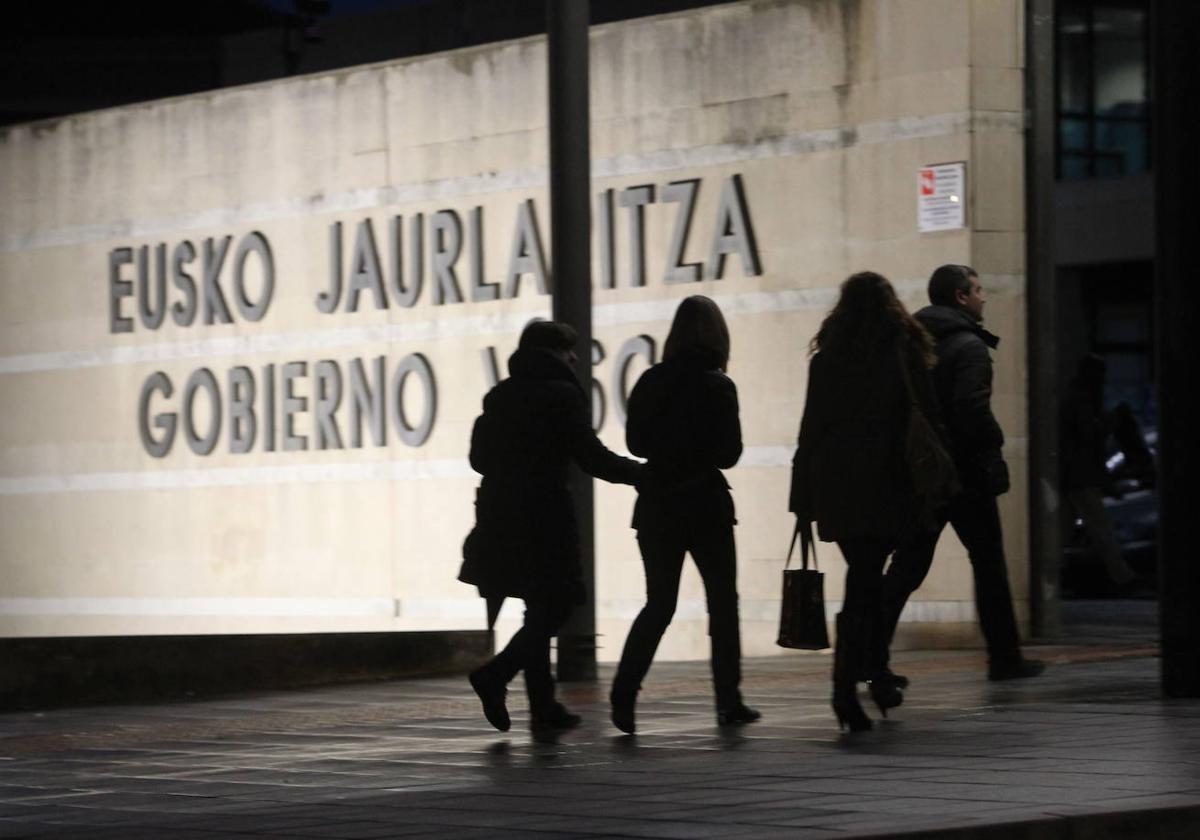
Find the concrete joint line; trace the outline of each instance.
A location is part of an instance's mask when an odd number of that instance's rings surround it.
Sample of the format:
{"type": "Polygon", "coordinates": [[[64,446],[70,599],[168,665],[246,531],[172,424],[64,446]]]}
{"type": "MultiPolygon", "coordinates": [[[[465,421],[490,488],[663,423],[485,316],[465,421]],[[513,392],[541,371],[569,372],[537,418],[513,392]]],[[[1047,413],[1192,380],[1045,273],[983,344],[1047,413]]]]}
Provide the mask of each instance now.
{"type": "MultiPolygon", "coordinates": [[[[178,216],[153,219],[129,219],[0,237],[0,252],[15,252],[135,238],[146,238],[195,230],[213,230],[321,214],[360,212],[397,205],[546,188],[549,174],[543,165],[492,173],[391,185],[209,209],[178,216]]],[[[844,150],[851,147],[984,131],[1022,132],[1025,126],[1019,113],[972,110],[868,122],[844,128],[810,130],[738,144],[719,144],[619,155],[592,161],[592,178],[600,179],[731,164],[746,161],[844,150]]]]}
{"type": "MultiPolygon", "coordinates": [[[[98,349],[25,354],[0,357],[0,375],[90,368],[114,365],[144,365],[192,359],[207,359],[361,347],[372,344],[405,345],[470,336],[517,335],[531,317],[548,315],[544,309],[511,313],[449,317],[391,324],[333,328],[257,335],[245,335],[98,349]]],[[[711,295],[729,318],[771,312],[823,311],[832,307],[838,295],[836,286],[711,295]]],[[[675,299],[596,305],[593,310],[594,323],[600,327],[642,323],[669,324],[678,303],[675,299]]],[[[982,279],[991,294],[1006,297],[1024,292],[1024,275],[985,275],[982,279]]],[[[923,300],[927,281],[923,278],[897,280],[894,284],[900,297],[915,306],[923,300]]]]}

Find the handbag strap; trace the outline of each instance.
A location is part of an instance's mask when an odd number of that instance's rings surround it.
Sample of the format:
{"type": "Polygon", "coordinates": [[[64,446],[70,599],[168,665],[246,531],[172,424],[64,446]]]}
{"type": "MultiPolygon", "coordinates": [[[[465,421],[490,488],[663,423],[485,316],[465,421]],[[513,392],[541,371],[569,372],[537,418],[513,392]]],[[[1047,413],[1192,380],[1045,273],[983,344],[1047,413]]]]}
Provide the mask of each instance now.
{"type": "Polygon", "coordinates": [[[815,543],[812,533],[811,522],[803,522],[798,516],[789,546],[784,570],[788,570],[797,541],[799,538],[801,545],[802,569],[808,570],[809,557],[811,552],[813,570],[819,570],[815,543]]]}

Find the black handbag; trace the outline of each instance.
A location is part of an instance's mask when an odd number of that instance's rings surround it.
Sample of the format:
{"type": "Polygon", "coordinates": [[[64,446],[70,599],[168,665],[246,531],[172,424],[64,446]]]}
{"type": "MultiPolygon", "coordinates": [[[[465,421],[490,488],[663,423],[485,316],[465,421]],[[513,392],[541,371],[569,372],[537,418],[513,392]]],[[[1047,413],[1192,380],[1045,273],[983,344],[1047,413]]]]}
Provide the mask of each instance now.
{"type": "Polygon", "coordinates": [[[802,522],[798,519],[789,547],[783,577],[780,626],[777,644],[782,647],[795,649],[820,650],[830,647],[825,615],[823,591],[823,573],[818,571],[815,546],[813,542],[810,522],[802,522]],[[789,568],[798,537],[801,542],[802,567],[794,570],[789,568]],[[813,568],[808,568],[810,550],[813,568]]]}

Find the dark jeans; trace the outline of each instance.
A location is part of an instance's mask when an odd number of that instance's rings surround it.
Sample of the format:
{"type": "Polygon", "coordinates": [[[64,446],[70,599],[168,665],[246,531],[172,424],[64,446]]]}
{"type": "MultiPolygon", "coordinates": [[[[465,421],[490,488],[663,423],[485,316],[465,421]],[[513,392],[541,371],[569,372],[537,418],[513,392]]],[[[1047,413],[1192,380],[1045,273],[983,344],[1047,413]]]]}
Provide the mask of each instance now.
{"type": "Polygon", "coordinates": [[[739,688],[741,679],[738,598],[736,586],[736,553],[732,525],[711,526],[706,523],[688,522],[666,531],[645,528],[637,533],[646,575],[647,602],[634,621],[626,641],[613,685],[614,694],[635,695],[649,669],[660,641],[674,615],[685,553],[690,552],[704,581],[709,619],[712,673],[718,710],[733,708],[742,702],[739,688]]]}
{"type": "Polygon", "coordinates": [[[544,597],[526,599],[523,624],[506,645],[483,669],[506,684],[523,670],[531,714],[545,714],[555,703],[555,684],[550,665],[550,641],[574,610],[574,604],[569,597],[544,597]]]}
{"type": "MultiPolygon", "coordinates": [[[[921,584],[929,571],[938,539],[948,521],[968,551],[974,577],[976,606],[991,662],[1011,662],[1020,659],[1019,637],[1012,602],[1002,541],[1002,534],[996,498],[989,495],[964,493],[951,502],[941,514],[936,531],[924,535],[896,552],[884,580],[884,614],[886,625],[885,643],[889,645],[901,612],[908,598],[921,584]]],[[[886,646],[882,654],[886,662],[886,646]]]]}
{"type": "Polygon", "coordinates": [[[888,543],[867,538],[837,542],[847,565],[842,612],[837,621],[837,635],[835,643],[835,680],[849,684],[857,680],[875,679],[881,664],[875,656],[881,645],[886,649],[886,626],[883,616],[883,568],[893,547],[888,543]]]}

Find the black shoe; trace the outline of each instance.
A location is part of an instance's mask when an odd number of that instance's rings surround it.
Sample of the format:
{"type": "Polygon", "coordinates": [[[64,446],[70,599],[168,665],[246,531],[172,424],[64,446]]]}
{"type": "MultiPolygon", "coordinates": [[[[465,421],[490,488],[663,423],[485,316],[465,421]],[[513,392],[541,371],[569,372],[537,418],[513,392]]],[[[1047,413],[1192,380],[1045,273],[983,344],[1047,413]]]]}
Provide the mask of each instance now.
{"type": "Polygon", "coordinates": [[[762,716],[760,712],[741,703],[726,709],[717,709],[717,726],[728,726],[752,723],[759,720],[762,716]]]}
{"type": "Polygon", "coordinates": [[[555,703],[550,707],[542,712],[531,714],[530,722],[530,730],[535,733],[565,730],[578,726],[582,721],[581,716],[572,713],[560,703],[555,703]]]}
{"type": "Polygon", "coordinates": [[[882,674],[878,679],[889,681],[897,688],[902,690],[908,688],[910,682],[907,676],[895,673],[888,668],[885,668],[882,674]]]}
{"type": "Polygon", "coordinates": [[[873,680],[868,685],[870,695],[883,717],[887,718],[887,710],[901,705],[903,701],[903,695],[895,682],[884,677],[873,680]]]}
{"type": "Polygon", "coordinates": [[[851,732],[859,732],[872,730],[873,724],[860,705],[852,689],[849,694],[835,693],[832,700],[832,707],[838,720],[840,730],[848,726],[851,732]]]}
{"type": "Polygon", "coordinates": [[[1001,681],[1036,677],[1045,670],[1045,663],[1040,660],[1021,657],[1015,660],[1009,661],[993,662],[989,664],[988,677],[989,681],[1001,681]]]}
{"type": "Polygon", "coordinates": [[[636,695],[619,695],[615,692],[610,695],[611,709],[611,719],[615,727],[627,734],[632,735],[636,733],[635,709],[636,695]]]}
{"type": "Polygon", "coordinates": [[[507,732],[511,726],[511,720],[505,704],[506,687],[489,678],[481,668],[470,673],[468,678],[471,685],[481,701],[485,718],[493,727],[502,732],[507,732]]]}

